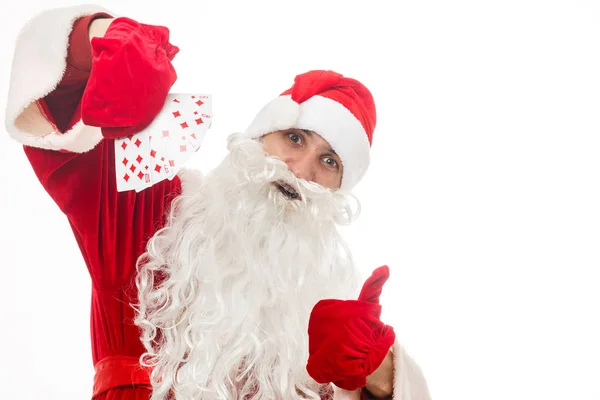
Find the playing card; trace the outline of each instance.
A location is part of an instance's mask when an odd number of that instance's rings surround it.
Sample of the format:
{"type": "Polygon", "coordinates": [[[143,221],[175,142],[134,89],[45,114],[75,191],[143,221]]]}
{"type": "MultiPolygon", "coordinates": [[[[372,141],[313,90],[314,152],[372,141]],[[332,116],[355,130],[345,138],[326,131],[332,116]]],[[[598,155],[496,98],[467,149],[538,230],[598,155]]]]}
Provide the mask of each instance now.
{"type": "Polygon", "coordinates": [[[153,146],[153,135],[149,135],[149,151],[151,163],[151,176],[152,184],[155,184],[165,179],[172,179],[174,176],[172,172],[172,169],[169,164],[166,155],[156,150],[157,146],[153,146]]]}
{"type": "Polygon", "coordinates": [[[136,134],[115,140],[115,151],[117,190],[120,191],[134,190],[138,191],[152,185],[148,136],[136,134]]]}
{"type": "Polygon", "coordinates": [[[151,132],[151,140],[155,150],[166,156],[168,165],[171,169],[171,180],[179,170],[199,148],[212,121],[211,108],[211,98],[207,95],[181,94],[169,94],[164,106],[159,115],[148,128],[151,132]]]}
{"type": "Polygon", "coordinates": [[[143,130],[128,137],[115,140],[116,165],[117,169],[117,191],[133,190],[140,191],[165,179],[173,179],[179,170],[200,147],[203,141],[206,131],[210,128],[212,121],[212,100],[210,95],[188,94],[169,94],[161,110],[154,120],[143,130]]]}

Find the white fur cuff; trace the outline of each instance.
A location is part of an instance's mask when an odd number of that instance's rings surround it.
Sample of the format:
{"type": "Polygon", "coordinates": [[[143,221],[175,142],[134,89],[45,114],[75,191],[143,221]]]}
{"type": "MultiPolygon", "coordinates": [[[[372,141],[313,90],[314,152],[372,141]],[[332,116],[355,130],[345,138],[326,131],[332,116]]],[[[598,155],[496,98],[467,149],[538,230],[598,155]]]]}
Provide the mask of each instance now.
{"type": "Polygon", "coordinates": [[[23,131],[16,127],[15,123],[20,114],[31,104],[53,91],[61,80],[66,67],[66,60],[69,38],[74,23],[78,18],[100,12],[115,15],[102,7],[90,5],[50,9],[39,14],[24,25],[16,42],[13,60],[5,120],[6,128],[10,135],[19,142],[30,146],[56,150],[66,150],[76,152],[85,152],[94,147],[102,138],[100,129],[78,123],[69,131],[63,134],[51,131],[39,136],[23,131]]]}

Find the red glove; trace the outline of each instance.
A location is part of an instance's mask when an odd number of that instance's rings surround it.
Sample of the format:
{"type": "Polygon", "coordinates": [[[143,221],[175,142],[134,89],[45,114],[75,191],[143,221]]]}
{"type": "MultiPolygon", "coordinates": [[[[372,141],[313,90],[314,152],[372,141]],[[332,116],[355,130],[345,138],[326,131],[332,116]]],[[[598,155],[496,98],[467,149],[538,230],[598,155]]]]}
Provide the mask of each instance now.
{"type": "Polygon", "coordinates": [[[104,137],[117,138],[136,133],[148,126],[162,108],[169,92],[177,77],[171,62],[180,49],[169,43],[169,31],[166,27],[141,24],[124,16],[113,20],[104,36],[93,38],[91,42],[93,62],[89,79],[81,103],[82,122],[87,125],[101,127],[104,137]]]}
{"type": "Polygon", "coordinates": [[[321,384],[332,383],[341,388],[348,390],[354,390],[365,387],[367,376],[371,375],[381,364],[395,340],[393,328],[380,321],[381,309],[379,301],[383,285],[389,277],[389,267],[383,266],[376,269],[371,276],[364,284],[358,300],[323,300],[317,303],[311,313],[308,330],[309,338],[309,357],[306,370],[314,380],[321,384]]]}

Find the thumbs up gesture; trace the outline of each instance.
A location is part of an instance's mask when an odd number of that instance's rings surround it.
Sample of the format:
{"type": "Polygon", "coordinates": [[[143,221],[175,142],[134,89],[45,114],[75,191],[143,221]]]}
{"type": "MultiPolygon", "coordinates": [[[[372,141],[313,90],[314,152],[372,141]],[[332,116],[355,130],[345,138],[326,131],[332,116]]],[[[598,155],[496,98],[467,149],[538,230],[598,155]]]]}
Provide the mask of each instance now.
{"type": "Polygon", "coordinates": [[[357,300],[341,300],[329,299],[318,302],[312,310],[308,326],[309,344],[309,358],[307,364],[307,371],[314,380],[321,384],[332,383],[342,389],[353,390],[365,387],[367,376],[371,375],[381,364],[395,340],[395,334],[392,327],[380,321],[381,307],[379,300],[383,285],[389,277],[389,267],[383,266],[376,269],[365,282],[357,300]]]}

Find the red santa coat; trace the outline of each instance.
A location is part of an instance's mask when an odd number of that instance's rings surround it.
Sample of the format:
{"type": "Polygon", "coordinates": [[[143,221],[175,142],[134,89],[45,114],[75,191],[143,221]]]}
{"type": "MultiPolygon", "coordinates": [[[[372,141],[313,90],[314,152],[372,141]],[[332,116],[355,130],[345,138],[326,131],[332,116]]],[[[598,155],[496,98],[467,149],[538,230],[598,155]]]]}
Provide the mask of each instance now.
{"type": "MultiPolygon", "coordinates": [[[[130,304],[137,299],[135,283],[136,263],[147,242],[164,223],[170,202],[186,188],[179,177],[162,181],[140,192],[130,191],[118,192],[116,188],[114,138],[104,137],[99,128],[85,125],[81,120],[79,104],[84,86],[64,91],[60,83],[77,72],[69,69],[67,61],[77,50],[90,51],[80,42],[74,43],[73,23],[88,15],[118,16],[97,6],[76,6],[45,11],[34,18],[22,29],[15,50],[6,116],[7,131],[16,140],[23,144],[25,153],[42,185],[68,219],[91,277],[92,284],[91,332],[93,364],[96,370],[93,395],[95,399],[147,399],[151,390],[147,371],[140,367],[138,360],[144,349],[139,337],[139,330],[133,323],[134,311],[130,304]],[[53,129],[40,133],[18,128],[16,120],[27,113],[28,106],[52,125],[53,129]]],[[[394,344],[395,379],[393,396],[397,399],[429,399],[428,389],[419,367],[404,351],[400,345],[394,344]]],[[[332,391],[327,391],[322,398],[331,399],[332,391]]]]}

